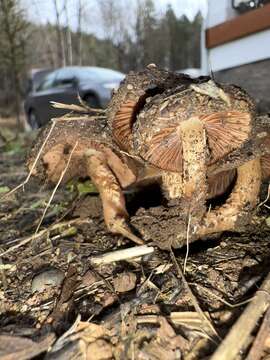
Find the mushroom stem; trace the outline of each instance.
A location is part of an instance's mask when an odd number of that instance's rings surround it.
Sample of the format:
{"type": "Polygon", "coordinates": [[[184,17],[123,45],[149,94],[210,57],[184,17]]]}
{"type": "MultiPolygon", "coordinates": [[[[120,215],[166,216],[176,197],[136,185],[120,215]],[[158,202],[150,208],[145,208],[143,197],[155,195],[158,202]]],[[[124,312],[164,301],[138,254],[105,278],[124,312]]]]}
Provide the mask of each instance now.
{"type": "Polygon", "coordinates": [[[184,161],[183,166],[183,174],[184,196],[189,197],[193,197],[195,192],[205,199],[207,190],[206,179],[206,140],[204,127],[202,122],[198,118],[194,117],[182,122],[179,127],[181,132],[183,151],[183,157],[184,161]]]}
{"type": "Polygon", "coordinates": [[[237,180],[233,190],[229,198],[225,204],[216,210],[211,211],[204,217],[203,224],[196,232],[196,236],[199,237],[205,236],[209,234],[231,230],[235,230],[239,226],[245,224],[249,215],[250,210],[254,208],[257,202],[261,183],[261,168],[260,159],[258,158],[245,163],[237,169],[237,180]]]}
{"type": "Polygon", "coordinates": [[[204,202],[206,198],[207,189],[206,180],[206,142],[203,124],[196,116],[185,121],[181,122],[176,131],[179,133],[179,137],[181,136],[183,156],[183,170],[181,173],[169,172],[164,173],[163,178],[163,187],[167,194],[169,199],[173,199],[183,197],[186,199],[192,199],[196,202],[199,198],[204,202]]]}

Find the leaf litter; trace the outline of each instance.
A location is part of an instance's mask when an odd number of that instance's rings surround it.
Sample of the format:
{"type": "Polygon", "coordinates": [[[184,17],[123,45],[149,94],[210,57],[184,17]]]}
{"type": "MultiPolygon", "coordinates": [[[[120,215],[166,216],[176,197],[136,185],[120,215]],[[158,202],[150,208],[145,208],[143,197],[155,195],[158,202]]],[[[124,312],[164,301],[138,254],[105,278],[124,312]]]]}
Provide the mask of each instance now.
{"type": "MultiPolygon", "coordinates": [[[[30,179],[29,183],[0,202],[0,359],[31,359],[37,356],[46,359],[151,359],[206,359],[221,347],[222,341],[247,308],[247,302],[254,301],[254,295],[269,271],[268,267],[270,254],[269,239],[270,232],[268,207],[261,206],[253,223],[240,234],[226,233],[214,239],[189,245],[189,256],[185,262],[186,248],[174,251],[173,255],[156,247],[151,243],[136,247],[121,236],[108,234],[103,220],[101,204],[96,190],[89,182],[57,189],[50,203],[51,189],[30,179]],[[40,229],[34,234],[40,222],[40,229]],[[185,265],[185,273],[181,270],[185,265]]],[[[19,185],[25,179],[24,157],[29,141],[26,134],[15,146],[14,151],[9,147],[0,154],[0,187],[2,194],[19,185]]],[[[162,205],[157,204],[150,208],[134,205],[132,195],[127,194],[128,204],[132,210],[132,224],[145,233],[149,232],[151,221],[160,222],[160,237],[165,237],[166,228],[162,220],[163,212],[162,205]]],[[[261,360],[270,353],[269,340],[265,334],[266,320],[261,324],[265,340],[260,346],[261,360]]],[[[240,358],[244,359],[257,346],[258,340],[253,345],[247,341],[243,346],[240,358]]],[[[260,321],[258,321],[253,331],[260,333],[260,321]]],[[[159,236],[155,226],[154,237],[159,236]]],[[[262,194],[262,202],[267,197],[262,194]]]]}

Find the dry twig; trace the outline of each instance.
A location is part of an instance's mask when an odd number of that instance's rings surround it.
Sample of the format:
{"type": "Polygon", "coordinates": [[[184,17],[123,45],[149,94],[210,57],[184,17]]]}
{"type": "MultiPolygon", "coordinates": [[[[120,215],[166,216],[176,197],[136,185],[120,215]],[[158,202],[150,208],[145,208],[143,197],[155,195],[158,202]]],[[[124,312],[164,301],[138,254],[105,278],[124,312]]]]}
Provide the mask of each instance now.
{"type": "Polygon", "coordinates": [[[131,259],[132,258],[142,257],[142,256],[150,254],[154,252],[154,247],[146,246],[147,245],[144,245],[140,246],[136,246],[131,248],[125,249],[109,252],[108,253],[97,256],[91,258],[90,261],[92,265],[102,265],[107,264],[118,261],[131,259]]]}
{"type": "Polygon", "coordinates": [[[251,333],[255,327],[257,323],[260,318],[268,308],[270,304],[270,272],[259,289],[256,293],[253,299],[246,308],[240,317],[234,325],[228,334],[214,354],[211,358],[211,360],[233,360],[239,353],[241,351],[245,350],[245,345],[251,333]]]}
{"type": "Polygon", "coordinates": [[[270,309],[268,309],[265,316],[259,331],[258,332],[257,336],[253,344],[246,360],[260,360],[262,357],[264,348],[264,344],[266,339],[269,335],[270,331],[270,309]]]}

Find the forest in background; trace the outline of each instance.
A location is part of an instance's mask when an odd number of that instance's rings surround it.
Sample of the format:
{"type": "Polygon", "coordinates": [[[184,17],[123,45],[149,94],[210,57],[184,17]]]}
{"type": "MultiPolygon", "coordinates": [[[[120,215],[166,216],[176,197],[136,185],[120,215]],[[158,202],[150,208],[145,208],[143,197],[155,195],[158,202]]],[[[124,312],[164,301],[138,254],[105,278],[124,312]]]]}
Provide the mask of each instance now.
{"type": "MultiPolygon", "coordinates": [[[[164,13],[158,13],[153,0],[136,0],[127,14],[127,7],[123,6],[123,1],[115,0],[95,0],[96,17],[86,11],[84,0],[77,0],[75,12],[77,19],[75,28],[71,24],[67,6],[68,0],[63,0],[60,5],[59,0],[51,0],[53,5],[55,22],[48,22],[44,24],[39,24],[29,21],[23,0],[0,0],[0,114],[7,115],[20,112],[21,102],[24,96],[26,79],[30,70],[36,68],[54,68],[70,65],[79,65],[100,66],[119,70],[125,73],[131,70],[138,70],[150,63],[154,63],[162,67],[172,70],[178,70],[193,67],[200,67],[200,32],[202,20],[200,12],[191,20],[185,16],[177,17],[172,7],[168,6],[164,13]],[[102,31],[103,35],[99,37],[87,31],[84,24],[93,21],[102,31]]],[[[31,6],[39,6],[33,1],[31,6]]]]}

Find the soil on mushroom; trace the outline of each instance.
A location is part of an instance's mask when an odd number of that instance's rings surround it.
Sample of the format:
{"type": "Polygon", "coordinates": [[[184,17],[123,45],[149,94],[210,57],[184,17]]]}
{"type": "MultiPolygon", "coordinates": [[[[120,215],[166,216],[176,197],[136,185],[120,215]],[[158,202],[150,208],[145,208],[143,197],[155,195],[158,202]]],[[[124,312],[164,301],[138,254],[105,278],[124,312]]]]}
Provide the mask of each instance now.
{"type": "MultiPolygon", "coordinates": [[[[83,189],[78,197],[77,184],[72,184],[58,190],[39,230],[46,229],[50,231],[23,244],[23,240],[34,234],[52,190],[32,180],[22,190],[0,202],[0,243],[1,253],[8,252],[2,256],[0,266],[0,336],[7,335],[38,341],[47,334],[55,334],[57,339],[72,326],[80,313],[81,319],[99,326],[104,325],[112,332],[90,344],[110,347],[106,360],[112,351],[114,358],[132,359],[133,354],[155,359],[162,359],[161,347],[172,360],[179,349],[184,358],[203,359],[212,353],[220,342],[200,319],[168,252],[155,249],[154,254],[144,257],[141,261],[133,260],[92,268],[90,261],[92,256],[105,252],[133,246],[129,241],[120,236],[109,234],[104,223],[100,200],[95,190],[83,189]],[[172,312],[187,316],[177,322],[171,317],[172,312]],[[150,320],[146,315],[156,316],[150,320]]],[[[270,229],[265,221],[269,215],[268,209],[262,206],[250,226],[245,228],[241,234],[226,233],[218,237],[194,243],[190,247],[185,276],[202,310],[208,313],[212,324],[222,339],[246,305],[231,308],[228,303],[236,304],[250,298],[254,293],[269,270],[270,247],[269,243],[270,229]]],[[[179,229],[177,206],[169,207],[156,187],[137,194],[126,194],[132,225],[147,239],[163,242],[171,236],[177,236],[179,229]]],[[[25,178],[24,157],[29,141],[24,135],[17,146],[4,146],[0,155],[0,189],[17,185],[25,178]]],[[[73,339],[62,344],[54,353],[46,353],[45,349],[41,358],[54,359],[58,352],[68,360],[71,353],[68,342],[75,344],[73,339]]],[[[174,251],[179,264],[183,266],[186,248],[174,251]]],[[[267,196],[263,189],[262,200],[267,196]]],[[[74,351],[83,351],[77,347],[74,351]]]]}

